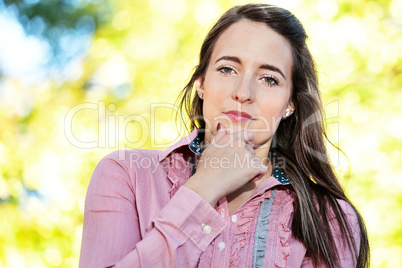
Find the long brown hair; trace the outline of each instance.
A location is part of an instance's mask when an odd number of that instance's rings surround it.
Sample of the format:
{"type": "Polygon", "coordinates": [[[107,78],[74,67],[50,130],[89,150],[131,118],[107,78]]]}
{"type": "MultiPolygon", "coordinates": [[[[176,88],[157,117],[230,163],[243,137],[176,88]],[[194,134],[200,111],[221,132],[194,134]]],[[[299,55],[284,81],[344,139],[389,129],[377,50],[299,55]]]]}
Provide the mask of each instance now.
{"type": "Polygon", "coordinates": [[[276,158],[285,159],[285,172],[291,180],[295,197],[292,230],[294,237],[303,243],[307,250],[307,254],[312,260],[315,266],[323,264],[329,267],[334,267],[338,265],[339,256],[335,243],[334,235],[329,227],[329,218],[334,214],[338,225],[339,231],[343,236],[343,241],[357,261],[357,267],[369,267],[369,246],[367,232],[362,218],[354,206],[346,196],[338,180],[328,156],[324,142],[327,138],[323,118],[323,109],[314,62],[306,43],[307,35],[301,23],[292,13],[285,9],[265,4],[248,4],[231,8],[217,21],[206,37],[200,51],[199,61],[190,80],[179,96],[181,110],[185,110],[191,121],[190,130],[199,129],[202,135],[205,128],[202,111],[203,101],[195,95],[194,84],[197,78],[205,74],[214,47],[220,35],[231,25],[243,19],[263,23],[287,39],[291,46],[293,59],[292,70],[292,94],[291,98],[295,107],[295,112],[289,118],[282,120],[273,138],[269,155],[271,162],[276,158]],[[339,203],[340,199],[348,203],[353,209],[356,214],[360,230],[360,245],[356,245],[353,237],[353,233],[345,215],[339,203]]]}

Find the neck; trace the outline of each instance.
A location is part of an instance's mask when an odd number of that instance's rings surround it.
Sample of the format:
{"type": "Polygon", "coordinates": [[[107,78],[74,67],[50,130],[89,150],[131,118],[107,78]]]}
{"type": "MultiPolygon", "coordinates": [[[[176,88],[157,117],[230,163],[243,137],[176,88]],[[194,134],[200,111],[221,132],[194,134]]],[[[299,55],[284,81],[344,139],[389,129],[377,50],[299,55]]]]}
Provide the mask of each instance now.
{"type": "Polygon", "coordinates": [[[265,165],[270,169],[271,163],[268,157],[272,139],[269,140],[269,141],[264,144],[257,146],[254,147],[255,153],[256,151],[256,156],[260,159],[261,163],[265,165]]]}

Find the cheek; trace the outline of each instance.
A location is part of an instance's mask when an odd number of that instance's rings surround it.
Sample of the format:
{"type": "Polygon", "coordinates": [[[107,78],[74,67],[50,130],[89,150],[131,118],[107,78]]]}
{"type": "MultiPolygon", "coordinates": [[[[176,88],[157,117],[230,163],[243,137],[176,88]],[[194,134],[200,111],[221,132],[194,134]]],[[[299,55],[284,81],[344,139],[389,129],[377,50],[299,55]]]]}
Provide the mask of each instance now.
{"type": "Polygon", "coordinates": [[[204,115],[210,114],[214,114],[217,112],[219,112],[222,105],[230,96],[230,87],[227,83],[223,83],[222,80],[217,79],[213,79],[213,77],[209,77],[209,78],[204,84],[204,100],[203,109],[204,115]]]}
{"type": "Polygon", "coordinates": [[[289,96],[290,95],[285,92],[271,92],[273,93],[264,94],[264,96],[257,96],[256,101],[260,101],[259,107],[261,107],[261,113],[267,115],[278,117],[276,116],[281,116],[287,107],[289,96]]]}
{"type": "Polygon", "coordinates": [[[281,113],[282,110],[284,105],[281,102],[277,101],[267,101],[269,102],[266,102],[262,105],[261,105],[263,108],[262,112],[267,115],[276,116],[281,113]]]}
{"type": "Polygon", "coordinates": [[[259,123],[260,128],[272,131],[276,129],[280,122],[283,114],[287,106],[287,94],[270,94],[270,96],[261,96],[257,97],[257,101],[260,101],[258,106],[260,107],[258,118],[260,122],[259,123]]]}
{"type": "Polygon", "coordinates": [[[219,114],[219,101],[216,97],[211,94],[207,95],[206,93],[203,104],[203,118],[206,124],[207,128],[212,130],[213,126],[214,125],[215,125],[214,121],[216,120],[216,115],[219,114]]]}
{"type": "Polygon", "coordinates": [[[273,109],[273,106],[272,109],[265,109],[262,113],[262,114],[257,116],[258,121],[256,121],[256,128],[263,130],[266,132],[272,133],[277,127],[279,125],[281,118],[280,114],[277,109],[273,109]]]}

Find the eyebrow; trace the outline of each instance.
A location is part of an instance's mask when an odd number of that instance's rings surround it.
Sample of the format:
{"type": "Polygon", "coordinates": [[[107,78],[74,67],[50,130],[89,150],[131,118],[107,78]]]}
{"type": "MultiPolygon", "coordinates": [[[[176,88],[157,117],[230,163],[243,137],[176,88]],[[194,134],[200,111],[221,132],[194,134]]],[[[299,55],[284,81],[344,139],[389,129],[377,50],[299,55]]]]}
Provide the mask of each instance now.
{"type": "MultiPolygon", "coordinates": [[[[281,70],[277,67],[273,65],[269,64],[261,64],[259,67],[259,68],[273,71],[278,73],[282,75],[285,80],[286,80],[286,77],[281,70]]],[[[241,60],[237,57],[233,56],[223,56],[214,62],[217,63],[218,61],[225,60],[231,61],[241,64],[241,60]]]]}

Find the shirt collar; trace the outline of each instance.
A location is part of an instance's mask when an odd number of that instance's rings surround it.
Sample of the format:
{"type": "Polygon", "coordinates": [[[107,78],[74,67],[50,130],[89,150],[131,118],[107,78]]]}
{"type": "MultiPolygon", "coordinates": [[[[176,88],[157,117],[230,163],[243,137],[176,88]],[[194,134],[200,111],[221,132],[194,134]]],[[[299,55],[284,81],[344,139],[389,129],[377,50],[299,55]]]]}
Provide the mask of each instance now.
{"type": "Polygon", "coordinates": [[[200,136],[198,134],[189,144],[189,148],[191,151],[199,156],[201,156],[202,155],[201,140],[200,136]]]}
{"type": "MultiPolygon", "coordinates": [[[[198,129],[194,130],[188,135],[176,143],[160,153],[159,157],[159,161],[161,161],[165,158],[171,153],[177,149],[183,146],[188,145],[188,148],[194,153],[199,156],[202,156],[201,140],[200,136],[198,134],[198,129]]],[[[283,185],[290,184],[291,182],[289,178],[287,176],[284,169],[277,166],[274,166],[273,172],[272,176],[283,185]]]]}
{"type": "MultiPolygon", "coordinates": [[[[171,153],[177,149],[183,146],[189,145],[197,136],[198,138],[198,132],[197,130],[193,130],[190,134],[185,137],[181,139],[176,143],[164,150],[160,152],[159,157],[159,161],[161,161],[164,159],[171,153]]],[[[200,144],[200,141],[197,143],[200,144]]]]}

